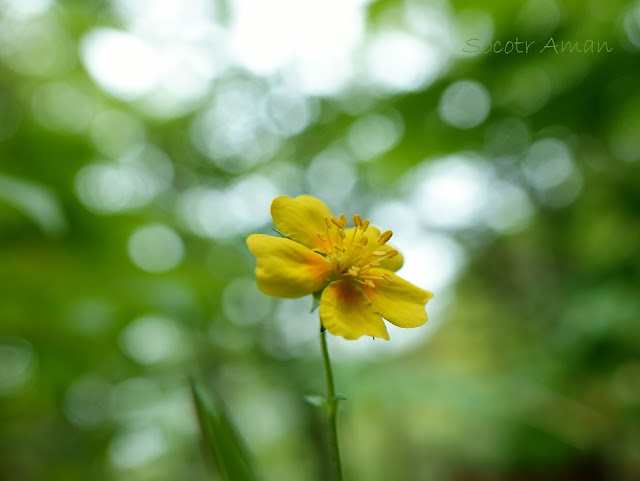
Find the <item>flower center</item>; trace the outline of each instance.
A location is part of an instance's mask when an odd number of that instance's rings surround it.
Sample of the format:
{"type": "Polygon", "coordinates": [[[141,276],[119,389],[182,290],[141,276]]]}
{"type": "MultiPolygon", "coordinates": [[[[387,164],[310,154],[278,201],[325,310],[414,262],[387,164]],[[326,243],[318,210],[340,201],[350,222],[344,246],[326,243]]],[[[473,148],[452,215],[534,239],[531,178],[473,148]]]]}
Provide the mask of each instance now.
{"type": "Polygon", "coordinates": [[[384,247],[392,236],[392,231],[388,230],[382,233],[377,240],[375,245],[369,244],[369,238],[365,235],[369,226],[369,219],[363,220],[357,213],[353,217],[354,228],[352,232],[345,232],[345,228],[348,224],[346,217],[342,213],[339,218],[334,217],[330,218],[325,217],[326,232],[316,234],[325,248],[326,256],[331,265],[334,276],[348,278],[356,282],[373,287],[377,286],[374,281],[390,281],[394,280],[389,273],[380,274],[371,270],[380,266],[380,260],[387,258],[392,258],[398,254],[397,250],[384,247]]]}

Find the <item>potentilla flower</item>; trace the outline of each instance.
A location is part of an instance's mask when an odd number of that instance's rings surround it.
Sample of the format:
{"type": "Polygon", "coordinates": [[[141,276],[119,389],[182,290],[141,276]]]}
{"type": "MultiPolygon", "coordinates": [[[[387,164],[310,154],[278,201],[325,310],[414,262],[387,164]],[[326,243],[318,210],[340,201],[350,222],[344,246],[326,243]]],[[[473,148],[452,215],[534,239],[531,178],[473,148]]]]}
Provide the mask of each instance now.
{"type": "Polygon", "coordinates": [[[267,295],[286,298],[295,298],[313,294],[320,299],[319,310],[321,323],[331,334],[357,340],[362,335],[390,339],[383,318],[397,326],[405,328],[419,327],[427,321],[425,305],[433,295],[394,274],[403,264],[403,257],[387,243],[393,234],[390,230],[383,232],[356,214],[353,218],[353,227],[347,228],[348,222],[344,214],[334,217],[326,205],[315,197],[305,195],[295,198],[280,196],[272,201],[271,213],[275,226],[287,238],[256,234],[247,237],[248,247],[257,260],[256,275],[259,288],[267,295]]]}

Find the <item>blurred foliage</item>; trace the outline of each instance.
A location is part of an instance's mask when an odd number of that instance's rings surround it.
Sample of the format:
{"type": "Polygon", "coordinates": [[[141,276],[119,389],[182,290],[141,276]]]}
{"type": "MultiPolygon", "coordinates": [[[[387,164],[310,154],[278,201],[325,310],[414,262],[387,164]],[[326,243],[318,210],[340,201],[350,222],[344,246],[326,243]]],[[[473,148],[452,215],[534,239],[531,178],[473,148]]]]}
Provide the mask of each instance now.
{"type": "Polygon", "coordinates": [[[258,479],[251,464],[250,455],[244,442],[234,425],[220,399],[209,402],[196,383],[192,379],[191,388],[204,443],[224,480],[229,481],[239,480],[254,481],[258,479]]]}
{"type": "Polygon", "coordinates": [[[403,345],[392,332],[389,348],[367,340],[331,346],[340,352],[335,370],[338,391],[347,394],[339,419],[346,479],[387,480],[637,480],[640,470],[640,3],[616,1],[530,0],[526,2],[399,1],[345,2],[332,10],[279,2],[270,18],[259,2],[219,1],[166,2],[6,0],[0,3],[0,480],[217,479],[204,462],[187,378],[198,371],[229,408],[265,480],[323,480],[329,477],[325,420],[302,398],[324,390],[315,317],[307,313],[311,301],[273,300],[256,291],[244,236],[253,231],[269,232],[268,204],[273,196],[312,193],[338,211],[372,216],[386,212],[401,249],[404,231],[406,268],[415,283],[435,291],[428,325],[403,345]],[[531,54],[463,53],[467,39],[513,41],[536,41],[531,54]],[[558,42],[607,42],[610,53],[539,53],[552,36],[558,42]],[[236,17],[243,7],[258,12],[247,28],[252,48],[265,44],[260,56],[247,56],[236,17]],[[277,46],[293,56],[299,45],[297,64],[273,64],[277,46]],[[335,50],[338,60],[325,71],[312,69],[335,50]],[[138,39],[163,47],[148,64],[149,46],[138,39]],[[336,88],[329,88],[345,68],[352,74],[336,88]]]}

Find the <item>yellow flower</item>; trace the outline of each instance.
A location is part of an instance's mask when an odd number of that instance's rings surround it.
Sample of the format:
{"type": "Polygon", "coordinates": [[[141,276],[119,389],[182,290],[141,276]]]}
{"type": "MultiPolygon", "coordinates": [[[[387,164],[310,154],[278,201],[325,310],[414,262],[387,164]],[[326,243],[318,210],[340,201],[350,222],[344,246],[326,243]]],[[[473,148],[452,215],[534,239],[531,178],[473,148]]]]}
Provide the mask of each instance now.
{"type": "Polygon", "coordinates": [[[247,237],[247,245],[257,260],[256,275],[259,288],[266,294],[277,297],[292,298],[313,294],[320,297],[319,313],[322,324],[330,333],[349,339],[356,339],[364,335],[389,339],[383,318],[399,327],[407,328],[418,327],[427,321],[425,306],[433,294],[414,285],[394,274],[403,264],[403,257],[387,243],[392,235],[391,230],[383,233],[356,214],[353,218],[354,227],[347,228],[348,222],[343,213],[336,219],[322,201],[311,196],[304,195],[294,198],[280,195],[271,204],[271,215],[277,228],[286,238],[255,234],[247,237]]]}

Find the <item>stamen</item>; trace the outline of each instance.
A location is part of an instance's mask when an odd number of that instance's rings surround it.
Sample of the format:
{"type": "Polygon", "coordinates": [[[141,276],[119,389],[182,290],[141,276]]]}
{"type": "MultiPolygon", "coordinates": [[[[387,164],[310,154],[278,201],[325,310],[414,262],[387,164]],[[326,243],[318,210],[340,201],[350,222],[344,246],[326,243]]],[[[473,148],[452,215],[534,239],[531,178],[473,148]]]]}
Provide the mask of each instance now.
{"type": "Polygon", "coordinates": [[[391,238],[393,234],[391,230],[388,230],[383,233],[380,236],[378,240],[378,244],[380,245],[384,245],[391,238]]]}
{"type": "Polygon", "coordinates": [[[334,246],[332,238],[330,233],[331,225],[328,221],[327,217],[325,217],[325,221],[327,225],[326,236],[327,237],[330,248],[329,250],[333,251],[335,247],[334,246]]]}
{"type": "Polygon", "coordinates": [[[361,279],[381,280],[385,279],[381,276],[376,276],[366,275],[364,276],[360,276],[361,279]]]}
{"type": "Polygon", "coordinates": [[[358,227],[354,228],[349,245],[351,246],[354,245],[354,240],[355,242],[356,235],[358,231],[358,227]]]}
{"type": "MultiPolygon", "coordinates": [[[[369,243],[369,238],[364,235],[370,224],[369,218],[364,220],[357,214],[353,214],[353,233],[347,237],[345,229],[348,225],[347,217],[343,214],[338,217],[323,217],[328,230],[325,234],[317,233],[317,237],[327,248],[327,254],[332,266],[332,270],[339,275],[349,278],[351,281],[374,288],[384,281],[393,282],[394,278],[392,274],[385,271],[383,273],[367,271],[381,266],[380,260],[397,256],[398,251],[387,246],[377,248],[380,250],[373,250],[374,246],[365,248],[369,243]],[[338,232],[333,236],[330,231],[335,224],[338,232]]],[[[393,235],[392,230],[388,230],[379,235],[377,242],[379,246],[384,246],[393,235]]]]}
{"type": "Polygon", "coordinates": [[[357,277],[360,269],[359,268],[355,266],[351,266],[348,271],[348,274],[354,277],[357,277]]]}

